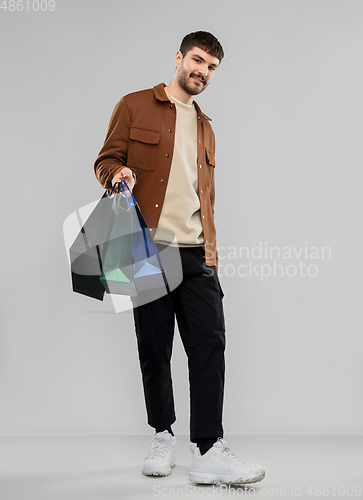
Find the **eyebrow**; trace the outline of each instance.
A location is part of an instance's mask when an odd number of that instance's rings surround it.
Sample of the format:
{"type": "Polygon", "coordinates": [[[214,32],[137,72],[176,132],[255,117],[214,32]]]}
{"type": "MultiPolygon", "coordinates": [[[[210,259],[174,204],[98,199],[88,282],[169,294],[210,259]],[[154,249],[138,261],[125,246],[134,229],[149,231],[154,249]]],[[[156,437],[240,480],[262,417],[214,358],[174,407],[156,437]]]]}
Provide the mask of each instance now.
{"type": "MultiPolygon", "coordinates": [[[[205,59],[198,54],[193,54],[192,57],[196,57],[203,61],[204,62],[206,62],[205,59]]],[[[208,65],[211,66],[212,66],[216,68],[219,66],[217,65],[212,63],[208,65]]]]}

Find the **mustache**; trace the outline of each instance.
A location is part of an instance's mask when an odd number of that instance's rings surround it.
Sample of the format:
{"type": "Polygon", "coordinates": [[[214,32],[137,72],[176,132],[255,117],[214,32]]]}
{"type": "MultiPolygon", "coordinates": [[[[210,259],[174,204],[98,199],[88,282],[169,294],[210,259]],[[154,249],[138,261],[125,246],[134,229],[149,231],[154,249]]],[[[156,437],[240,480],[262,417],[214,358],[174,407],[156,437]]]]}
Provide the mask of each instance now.
{"type": "Polygon", "coordinates": [[[206,84],[206,80],[204,76],[202,75],[198,75],[193,73],[189,76],[194,77],[200,79],[204,84],[204,85],[206,84]]]}

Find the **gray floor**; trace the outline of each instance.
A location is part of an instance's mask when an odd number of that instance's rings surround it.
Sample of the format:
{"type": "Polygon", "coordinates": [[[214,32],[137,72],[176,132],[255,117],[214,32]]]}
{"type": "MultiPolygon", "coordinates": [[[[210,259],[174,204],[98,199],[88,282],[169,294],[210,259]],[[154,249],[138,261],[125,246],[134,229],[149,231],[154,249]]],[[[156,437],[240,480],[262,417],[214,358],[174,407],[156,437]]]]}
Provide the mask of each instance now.
{"type": "Polygon", "coordinates": [[[170,476],[163,478],[151,478],[143,476],[141,472],[142,462],[150,447],[149,436],[72,436],[0,437],[0,500],[89,500],[138,499],[184,497],[229,498],[254,497],[299,499],[326,498],[363,498],[363,436],[225,436],[234,452],[242,459],[258,463],[266,469],[266,477],[262,482],[246,487],[223,487],[194,485],[188,481],[188,474],[191,457],[188,436],[178,436],[177,463],[170,476]]]}

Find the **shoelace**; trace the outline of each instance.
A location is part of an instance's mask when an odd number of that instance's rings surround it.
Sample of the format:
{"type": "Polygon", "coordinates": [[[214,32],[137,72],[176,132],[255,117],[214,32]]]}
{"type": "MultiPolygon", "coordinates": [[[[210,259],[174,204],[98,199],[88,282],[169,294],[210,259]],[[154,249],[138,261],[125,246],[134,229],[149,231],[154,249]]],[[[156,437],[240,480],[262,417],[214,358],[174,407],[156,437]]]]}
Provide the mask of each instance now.
{"type": "Polygon", "coordinates": [[[253,465],[252,463],[240,460],[232,451],[228,446],[228,442],[224,440],[221,437],[220,439],[219,437],[218,442],[222,444],[222,453],[233,460],[241,464],[249,465],[253,465]]]}
{"type": "Polygon", "coordinates": [[[167,441],[163,441],[159,440],[156,436],[151,439],[148,443],[153,442],[152,448],[149,454],[148,459],[153,459],[158,457],[163,458],[167,455],[171,448],[171,443],[167,441]]]}

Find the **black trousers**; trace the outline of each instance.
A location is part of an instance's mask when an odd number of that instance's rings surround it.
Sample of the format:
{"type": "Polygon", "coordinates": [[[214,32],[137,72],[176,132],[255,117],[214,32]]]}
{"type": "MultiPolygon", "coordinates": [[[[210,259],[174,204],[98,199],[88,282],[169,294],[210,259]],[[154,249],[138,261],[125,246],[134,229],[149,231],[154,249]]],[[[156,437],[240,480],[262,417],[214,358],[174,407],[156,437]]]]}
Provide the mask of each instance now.
{"type": "Polygon", "coordinates": [[[138,306],[134,299],[134,318],[145,399],[149,425],[155,428],[167,428],[176,421],[170,363],[176,317],[183,345],[188,358],[190,397],[190,440],[195,443],[197,438],[210,437],[214,438],[223,437],[222,416],[225,368],[224,352],[225,348],[225,327],[222,300],[223,294],[215,267],[205,266],[204,247],[182,247],[175,250],[180,252],[183,276],[182,283],[169,293],[151,302],[138,306]]]}

